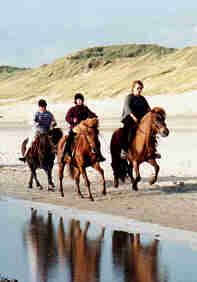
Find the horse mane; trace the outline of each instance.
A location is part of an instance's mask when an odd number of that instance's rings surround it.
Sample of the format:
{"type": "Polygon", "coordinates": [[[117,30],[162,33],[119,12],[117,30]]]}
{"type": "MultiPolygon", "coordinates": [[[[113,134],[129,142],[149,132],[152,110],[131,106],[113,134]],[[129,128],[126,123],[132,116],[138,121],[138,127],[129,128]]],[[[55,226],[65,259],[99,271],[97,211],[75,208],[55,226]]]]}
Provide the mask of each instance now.
{"type": "Polygon", "coordinates": [[[51,129],[49,132],[49,134],[48,134],[51,139],[51,140],[54,145],[58,145],[57,144],[63,135],[62,129],[60,128],[54,127],[56,128],[51,129]]]}
{"type": "Polygon", "coordinates": [[[155,152],[158,145],[158,137],[155,135],[151,135],[150,142],[150,149],[151,147],[150,151],[153,152],[151,151],[155,152]]]}
{"type": "Polygon", "coordinates": [[[166,118],[166,113],[164,109],[160,107],[155,107],[150,111],[153,113],[154,113],[161,115],[165,120],[166,118]]]}
{"type": "Polygon", "coordinates": [[[97,133],[98,132],[99,122],[98,118],[94,117],[95,118],[89,118],[85,120],[83,120],[77,125],[73,128],[73,132],[77,133],[75,134],[80,134],[86,132],[88,128],[92,128],[97,129],[97,133]]]}
{"type": "MultiPolygon", "coordinates": [[[[158,147],[158,136],[157,136],[153,134],[154,135],[151,135],[150,143],[150,147],[153,151],[154,153],[156,150],[157,145],[158,147]]],[[[155,113],[160,115],[161,116],[165,119],[166,119],[166,114],[165,110],[161,107],[154,107],[151,111],[151,113],[155,113]]]]}

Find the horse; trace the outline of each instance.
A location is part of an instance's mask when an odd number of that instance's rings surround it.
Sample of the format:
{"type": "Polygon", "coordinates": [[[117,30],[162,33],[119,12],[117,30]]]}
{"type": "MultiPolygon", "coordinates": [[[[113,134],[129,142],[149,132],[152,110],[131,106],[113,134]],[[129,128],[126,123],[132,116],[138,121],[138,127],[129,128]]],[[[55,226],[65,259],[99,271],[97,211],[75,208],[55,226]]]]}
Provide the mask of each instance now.
{"type": "Polygon", "coordinates": [[[91,281],[101,281],[100,276],[99,266],[101,262],[102,250],[102,243],[104,238],[105,232],[105,227],[101,227],[101,231],[91,239],[88,235],[89,235],[90,222],[85,221],[83,226],[79,220],[71,219],[68,224],[68,227],[65,228],[62,216],[59,220],[58,231],[58,239],[57,243],[58,247],[58,253],[63,270],[66,264],[67,268],[70,273],[70,281],[80,281],[84,282],[91,281]]]}
{"type": "MultiPolygon", "coordinates": [[[[54,163],[57,148],[57,144],[60,139],[63,135],[62,130],[59,128],[53,128],[47,133],[42,133],[37,137],[32,146],[31,151],[31,156],[29,153],[25,158],[27,163],[29,167],[31,172],[29,181],[28,186],[29,189],[33,188],[33,178],[35,181],[37,186],[42,191],[43,187],[40,183],[37,177],[36,171],[38,168],[42,169],[46,172],[48,179],[48,189],[49,191],[53,191],[55,186],[52,180],[52,170],[54,163]]],[[[27,138],[22,142],[21,151],[23,156],[25,155],[26,147],[27,141],[28,143],[28,138],[27,138]]]]}
{"type": "Polygon", "coordinates": [[[137,233],[136,234],[132,233],[128,233],[120,230],[114,230],[112,237],[112,252],[113,264],[116,269],[122,269],[122,273],[125,277],[129,277],[129,281],[148,282],[158,281],[158,274],[159,266],[158,268],[159,256],[159,239],[148,240],[145,245],[142,239],[141,241],[141,234],[137,233]]]}
{"type": "Polygon", "coordinates": [[[121,153],[123,138],[123,129],[119,128],[114,131],[111,138],[110,144],[111,160],[112,158],[111,166],[113,171],[114,181],[114,186],[118,188],[119,182],[119,177],[123,182],[128,174],[129,178],[130,177],[132,185],[132,189],[136,191],[138,190],[138,183],[141,178],[140,174],[139,167],[143,162],[147,162],[154,167],[155,173],[149,180],[150,185],[154,184],[157,180],[158,174],[160,168],[156,160],[156,147],[158,144],[157,139],[158,135],[166,138],[169,134],[169,130],[166,124],[166,113],[164,109],[160,107],[155,107],[151,110],[142,118],[137,127],[135,136],[129,145],[127,156],[126,160],[121,158],[121,153]],[[135,179],[133,176],[133,167],[135,171],[135,179]]]}
{"type": "Polygon", "coordinates": [[[106,196],[106,189],[105,184],[104,171],[97,160],[97,157],[95,153],[98,146],[98,136],[99,132],[98,127],[98,118],[88,118],[87,120],[83,120],[79,125],[75,126],[73,130],[76,134],[76,136],[71,148],[73,152],[72,160],[67,162],[66,156],[63,164],[61,161],[61,157],[63,152],[67,137],[66,135],[61,138],[58,144],[57,152],[58,164],[59,189],[62,197],[64,197],[63,187],[62,183],[63,179],[63,174],[65,165],[67,165],[71,178],[74,179],[76,190],[79,197],[84,198],[80,190],[80,175],[82,175],[88,190],[89,200],[94,201],[90,188],[90,182],[87,176],[86,169],[88,167],[92,167],[98,171],[101,176],[102,180],[102,194],[106,196]]]}

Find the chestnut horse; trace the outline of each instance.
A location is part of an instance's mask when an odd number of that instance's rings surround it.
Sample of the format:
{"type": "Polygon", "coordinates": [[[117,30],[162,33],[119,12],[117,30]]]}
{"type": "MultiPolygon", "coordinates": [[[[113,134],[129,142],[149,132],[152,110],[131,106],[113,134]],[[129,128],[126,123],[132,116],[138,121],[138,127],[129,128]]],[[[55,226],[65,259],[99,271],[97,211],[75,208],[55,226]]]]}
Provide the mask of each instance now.
{"type": "MultiPolygon", "coordinates": [[[[38,168],[42,169],[46,172],[48,180],[48,190],[52,190],[55,186],[52,180],[52,171],[54,163],[56,147],[58,142],[63,135],[62,130],[59,128],[54,128],[50,130],[48,134],[46,133],[40,134],[35,141],[32,146],[32,156],[27,155],[26,157],[26,161],[30,169],[31,173],[28,186],[31,189],[33,186],[33,179],[35,180],[37,187],[39,187],[41,191],[43,188],[38,179],[36,171],[38,168]]],[[[21,147],[21,151],[23,156],[25,155],[27,140],[28,142],[28,138],[26,138],[23,142],[21,147]]]]}
{"type": "Polygon", "coordinates": [[[156,161],[156,157],[157,135],[164,137],[168,136],[169,131],[165,122],[166,118],[166,114],[163,108],[155,107],[145,115],[139,123],[137,128],[136,133],[134,138],[129,146],[127,156],[127,160],[121,159],[120,155],[122,147],[123,129],[119,128],[114,132],[111,139],[110,148],[112,161],[111,165],[113,170],[114,180],[114,186],[118,188],[119,182],[119,178],[124,181],[126,174],[131,178],[132,188],[137,191],[138,189],[137,185],[141,178],[140,174],[139,167],[143,162],[147,162],[154,167],[155,172],[154,176],[150,178],[149,182],[151,185],[156,182],[160,167],[159,166],[156,161]],[[133,179],[133,168],[134,168],[136,176],[133,179]]]}
{"type": "Polygon", "coordinates": [[[63,174],[65,165],[67,165],[69,170],[70,176],[74,179],[77,193],[79,197],[83,198],[83,195],[81,193],[79,184],[80,182],[80,175],[82,174],[83,178],[88,189],[89,199],[94,201],[90,188],[90,183],[87,176],[86,168],[91,166],[97,170],[100,174],[102,178],[102,194],[106,196],[106,191],[104,174],[104,170],[100,166],[99,162],[97,161],[97,157],[95,153],[98,146],[98,132],[99,134],[98,125],[98,118],[90,118],[83,121],[72,130],[76,133],[75,139],[72,145],[73,153],[72,159],[70,163],[66,158],[64,164],[60,162],[64,148],[67,136],[63,136],[60,140],[58,144],[57,154],[58,162],[58,171],[59,181],[61,196],[64,197],[63,187],[62,183],[63,179],[63,174]]]}

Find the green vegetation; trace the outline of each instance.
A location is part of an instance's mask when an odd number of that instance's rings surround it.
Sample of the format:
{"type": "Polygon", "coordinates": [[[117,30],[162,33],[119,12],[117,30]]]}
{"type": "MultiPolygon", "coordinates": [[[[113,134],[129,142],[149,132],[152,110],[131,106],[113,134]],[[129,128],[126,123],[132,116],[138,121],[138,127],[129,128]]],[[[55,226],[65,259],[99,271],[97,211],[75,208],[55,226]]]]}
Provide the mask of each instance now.
{"type": "Polygon", "coordinates": [[[153,44],[125,44],[127,45],[122,45],[102,46],[94,47],[83,50],[80,51],[74,54],[69,56],[70,61],[71,60],[83,60],[96,58],[106,60],[113,60],[123,58],[134,58],[138,56],[142,56],[148,54],[153,54],[159,56],[161,56],[169,54],[174,52],[178,50],[174,48],[168,48],[160,46],[153,44]]]}
{"type": "Polygon", "coordinates": [[[0,105],[20,103],[35,103],[40,96],[46,97],[50,103],[64,103],[73,99],[73,95],[77,92],[83,93],[87,99],[120,98],[130,91],[131,84],[133,80],[139,79],[143,81],[145,86],[144,92],[146,96],[153,95],[166,94],[170,95],[193,91],[197,90],[197,82],[196,78],[197,66],[197,46],[190,47],[179,49],[171,48],[167,48],[153,44],[128,44],[124,45],[117,45],[94,47],[88,48],[58,59],[50,64],[44,64],[37,68],[30,69],[5,66],[0,66],[0,105]]]}
{"type": "Polygon", "coordinates": [[[27,69],[28,68],[20,68],[11,66],[3,65],[1,66],[0,67],[0,74],[4,72],[6,72],[10,74],[11,73],[13,73],[19,71],[23,71],[27,69]]]}

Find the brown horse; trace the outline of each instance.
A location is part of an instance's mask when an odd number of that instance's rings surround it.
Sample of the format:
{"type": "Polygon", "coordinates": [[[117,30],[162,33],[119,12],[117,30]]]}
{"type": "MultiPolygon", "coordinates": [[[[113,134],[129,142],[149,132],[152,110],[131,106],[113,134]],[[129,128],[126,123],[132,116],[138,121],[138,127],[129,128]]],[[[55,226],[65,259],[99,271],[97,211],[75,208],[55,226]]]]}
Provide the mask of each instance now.
{"type": "MultiPolygon", "coordinates": [[[[124,270],[125,277],[129,277],[129,281],[148,282],[154,282],[158,281],[159,269],[159,240],[155,239],[146,242],[146,243],[141,240],[141,234],[138,233],[134,234],[118,230],[114,230],[112,238],[112,252],[113,264],[116,268],[124,270]]],[[[168,281],[164,279],[163,281],[168,281]]]]}
{"type": "Polygon", "coordinates": [[[77,282],[86,282],[90,281],[92,282],[101,281],[99,267],[101,262],[102,248],[102,244],[104,237],[105,229],[106,228],[102,227],[98,235],[90,239],[88,232],[90,227],[90,223],[88,221],[84,222],[84,226],[82,228],[80,221],[74,219],[70,220],[67,228],[65,229],[63,218],[60,218],[59,222],[58,231],[58,253],[61,265],[65,272],[65,264],[67,264],[68,271],[70,271],[70,281],[77,282]]]}
{"type": "MultiPolygon", "coordinates": [[[[59,128],[52,128],[54,129],[50,130],[48,134],[44,133],[39,136],[35,141],[32,147],[32,156],[27,155],[26,157],[26,161],[30,169],[31,173],[28,186],[31,189],[33,186],[33,179],[35,180],[37,187],[39,187],[41,191],[43,188],[38,179],[36,171],[38,168],[42,169],[46,172],[48,179],[48,190],[52,190],[55,186],[52,180],[52,171],[54,163],[55,155],[55,147],[60,139],[63,135],[62,130],[59,128]]],[[[27,140],[28,142],[28,138],[26,138],[23,142],[21,147],[21,151],[23,156],[25,155],[27,140]]]]}
{"type": "Polygon", "coordinates": [[[98,125],[98,118],[90,118],[84,121],[83,121],[77,126],[72,130],[77,134],[74,141],[73,148],[73,152],[72,161],[70,162],[65,158],[64,164],[60,162],[67,136],[63,136],[60,140],[58,144],[57,154],[58,160],[58,169],[59,181],[61,196],[64,197],[63,187],[62,183],[63,179],[63,172],[66,163],[70,172],[70,176],[74,179],[78,196],[83,197],[81,193],[79,184],[80,180],[80,176],[82,173],[83,178],[88,189],[89,199],[94,201],[90,188],[90,183],[87,176],[86,171],[87,167],[91,166],[97,170],[100,174],[102,178],[102,194],[106,196],[106,191],[104,174],[104,170],[100,166],[99,162],[97,161],[97,157],[95,153],[98,146],[98,132],[99,134],[98,125]]]}
{"type": "Polygon", "coordinates": [[[127,160],[121,159],[120,155],[122,147],[123,137],[123,132],[122,128],[118,128],[113,134],[111,140],[110,146],[112,162],[111,165],[113,170],[114,178],[114,186],[118,188],[120,178],[124,181],[126,175],[128,174],[131,179],[132,184],[132,188],[137,191],[138,189],[137,185],[141,178],[140,175],[139,167],[143,162],[147,162],[153,166],[155,170],[155,175],[151,178],[149,182],[151,185],[156,182],[160,167],[159,166],[156,161],[156,157],[157,135],[164,137],[168,136],[169,132],[165,122],[166,118],[166,114],[163,108],[155,107],[144,116],[140,122],[136,130],[136,134],[129,147],[127,155],[127,160]],[[133,168],[134,168],[136,176],[137,177],[133,178],[133,168]]]}

